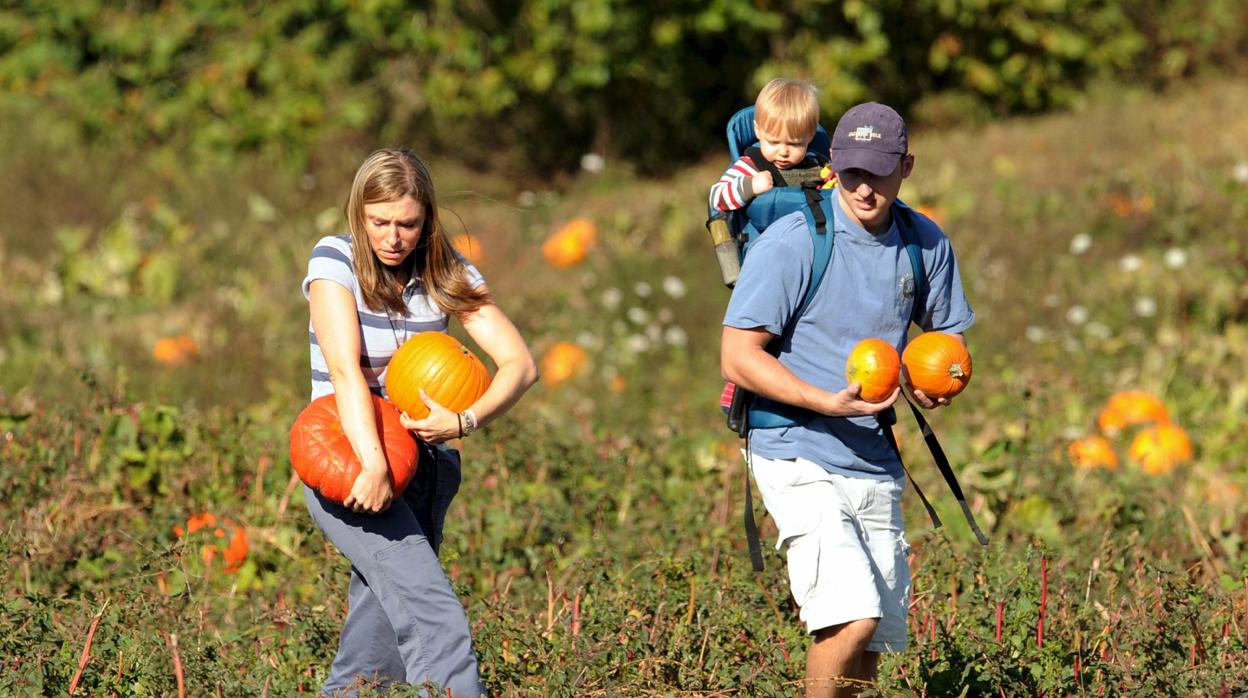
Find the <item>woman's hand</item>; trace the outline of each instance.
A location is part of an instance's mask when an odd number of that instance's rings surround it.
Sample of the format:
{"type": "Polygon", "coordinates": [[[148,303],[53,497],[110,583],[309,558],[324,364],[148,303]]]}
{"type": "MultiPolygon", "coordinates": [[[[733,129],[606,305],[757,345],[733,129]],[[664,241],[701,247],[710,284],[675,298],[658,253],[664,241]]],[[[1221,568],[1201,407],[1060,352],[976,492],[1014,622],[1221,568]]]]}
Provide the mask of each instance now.
{"type": "Polygon", "coordinates": [[[419,420],[413,420],[405,413],[400,414],[400,420],[403,427],[416,433],[419,438],[430,444],[438,444],[461,436],[459,415],[439,404],[427,395],[423,389],[420,392],[421,399],[429,409],[429,415],[419,420]]]}
{"type": "Polygon", "coordinates": [[[388,468],[363,469],[353,485],[350,493],[343,503],[346,508],[358,513],[378,513],[387,509],[393,496],[388,468]]]}

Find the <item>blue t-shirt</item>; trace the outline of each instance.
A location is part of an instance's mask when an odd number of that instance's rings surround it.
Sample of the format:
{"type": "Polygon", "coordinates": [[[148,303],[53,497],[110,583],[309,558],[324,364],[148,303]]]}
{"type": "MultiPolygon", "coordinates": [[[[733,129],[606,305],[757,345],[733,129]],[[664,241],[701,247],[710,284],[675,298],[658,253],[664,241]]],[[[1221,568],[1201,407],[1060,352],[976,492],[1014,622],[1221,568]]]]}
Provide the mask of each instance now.
{"type": "MultiPolygon", "coordinates": [[[[827,271],[811,303],[780,350],[779,361],[803,381],[831,392],[846,388],[845,365],[850,351],[862,338],[879,337],[902,350],[906,343],[915,291],[913,269],[895,220],[886,234],[875,236],[850,219],[834,199],[834,246],[827,271]]],[[[723,325],[740,329],[760,328],[780,337],[805,296],[811,277],[814,248],[805,218],[798,212],[779,218],[751,247],[729,303],[723,325]]],[[[881,479],[902,477],[903,471],[875,416],[817,417],[799,426],[751,430],[751,448],[762,456],[774,459],[806,458],[837,474],[881,479]]],[[[920,240],[927,285],[918,319],[923,330],[961,333],[973,324],[975,316],[964,294],[957,263],[949,240],[934,222],[913,211],[914,226],[920,240]]]]}

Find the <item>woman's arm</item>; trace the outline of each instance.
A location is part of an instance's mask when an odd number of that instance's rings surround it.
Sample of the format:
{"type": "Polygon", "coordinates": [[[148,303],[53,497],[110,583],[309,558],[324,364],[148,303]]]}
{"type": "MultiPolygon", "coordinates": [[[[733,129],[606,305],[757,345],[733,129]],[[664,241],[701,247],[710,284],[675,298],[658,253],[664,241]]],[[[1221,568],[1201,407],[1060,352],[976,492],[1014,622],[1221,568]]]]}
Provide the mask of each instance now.
{"type": "Polygon", "coordinates": [[[840,392],[830,392],[807,383],[794,374],[777,359],[766,351],[766,346],[774,336],[762,328],[744,329],[724,326],[721,340],[721,371],[724,378],[753,393],[782,403],[807,409],[829,416],[848,416],[879,413],[890,407],[898,397],[901,391],[897,390],[884,402],[874,403],[861,400],[859,383],[853,382],[840,392]]]}
{"type": "MultiPolygon", "coordinates": [[[[509,318],[492,302],[461,318],[467,332],[498,367],[486,392],[470,406],[480,427],[487,424],[513,406],[538,379],[538,370],[531,354],[521,335],[509,318]]],[[[423,420],[410,420],[404,417],[404,426],[414,431],[423,439],[432,443],[438,443],[460,436],[458,415],[426,398],[425,402],[430,408],[430,415],[423,420]]]]}
{"type": "Polygon", "coordinates": [[[348,289],[329,279],[318,279],[311,282],[309,289],[309,302],[311,318],[318,345],[325,358],[343,429],[363,468],[343,506],[356,511],[378,512],[387,508],[393,495],[390,485],[388,463],[378,434],[371,394],[359,363],[360,341],[359,319],[354,298],[348,289]]]}

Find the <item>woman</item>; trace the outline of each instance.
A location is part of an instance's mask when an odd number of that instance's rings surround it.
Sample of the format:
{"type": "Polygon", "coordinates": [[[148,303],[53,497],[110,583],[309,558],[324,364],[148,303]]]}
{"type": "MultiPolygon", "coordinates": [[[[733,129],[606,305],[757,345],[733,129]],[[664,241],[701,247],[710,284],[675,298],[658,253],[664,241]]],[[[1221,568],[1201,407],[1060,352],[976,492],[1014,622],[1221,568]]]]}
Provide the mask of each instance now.
{"type": "Polygon", "coordinates": [[[460,483],[459,455],[444,442],[470,434],[508,410],[537,379],[537,369],[522,336],[493,301],[479,272],[453,250],[440,227],[432,180],[423,162],[409,150],[378,150],[357,171],[345,209],[351,234],[321,239],[314,248],[303,288],[310,305],[311,329],[312,399],[334,392],[344,431],[363,466],[344,504],[333,503],[305,485],[305,501],[316,524],[352,563],[349,609],[324,693],[353,692],[366,682],[432,684],[449,688],[455,696],[478,696],[482,693],[466,615],[436,557],[446,510],[460,483]],[[469,409],[457,414],[425,397],[431,414],[418,421],[403,415],[403,424],[421,439],[421,461],[412,483],[402,492],[391,492],[385,455],[378,435],[370,393],[384,394],[384,371],[395,350],[412,335],[427,330],[445,331],[452,314],[498,367],[489,389],[469,409]]]}

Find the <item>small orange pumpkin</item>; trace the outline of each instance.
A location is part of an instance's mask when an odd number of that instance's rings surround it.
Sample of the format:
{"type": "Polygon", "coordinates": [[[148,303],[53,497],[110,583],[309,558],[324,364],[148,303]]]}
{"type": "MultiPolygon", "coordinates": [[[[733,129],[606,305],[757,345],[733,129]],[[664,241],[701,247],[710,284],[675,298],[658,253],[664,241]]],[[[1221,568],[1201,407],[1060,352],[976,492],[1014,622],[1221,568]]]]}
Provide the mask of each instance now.
{"type": "Polygon", "coordinates": [[[544,241],[541,248],[543,255],[550,264],[558,268],[565,268],[583,261],[587,253],[595,244],[597,233],[597,226],[589,219],[574,219],[544,241]]]}
{"type": "Polygon", "coordinates": [[[925,332],[909,342],[902,354],[901,360],[906,369],[910,384],[930,398],[950,398],[960,393],[968,384],[972,374],[972,365],[969,351],[959,338],[951,334],[940,332],[925,332]]]}
{"type": "Polygon", "coordinates": [[[1166,474],[1179,464],[1190,460],[1193,456],[1193,449],[1187,434],[1182,428],[1172,424],[1158,424],[1142,430],[1135,437],[1128,451],[1130,457],[1138,463],[1146,473],[1154,475],[1166,474]]]}
{"type": "MultiPolygon", "coordinates": [[[[296,420],[290,432],[290,455],[291,463],[303,482],[331,500],[340,503],[345,500],[361,470],[361,464],[341,426],[335,396],[331,394],[316,399],[303,410],[296,420]]],[[[396,494],[401,493],[417,470],[417,447],[415,439],[401,424],[398,409],[382,398],[373,394],[374,415],[390,472],[391,485],[396,494]]]]}
{"type": "Polygon", "coordinates": [[[564,341],[560,341],[550,347],[541,359],[541,376],[544,383],[552,387],[577,375],[584,367],[588,359],[585,350],[576,344],[564,341]]]}
{"type": "Polygon", "coordinates": [[[1118,392],[1111,396],[1098,418],[1098,425],[1103,432],[1111,436],[1129,426],[1140,424],[1164,424],[1170,421],[1166,408],[1158,397],[1146,391],[1129,390],[1118,392]]]}
{"type": "Polygon", "coordinates": [[[403,344],[395,353],[389,362],[385,377],[387,395],[394,406],[416,421],[429,415],[429,410],[419,395],[422,388],[433,401],[457,413],[469,408],[487,389],[491,380],[487,369],[478,357],[455,338],[442,332],[428,331],[417,334],[403,344]]]}
{"type": "Polygon", "coordinates": [[[1101,435],[1091,435],[1074,441],[1068,445],[1068,453],[1076,466],[1082,468],[1095,468],[1116,469],[1118,465],[1118,458],[1109,441],[1101,435]]]}
{"type": "Polygon", "coordinates": [[[861,386],[860,394],[863,400],[870,402],[880,402],[888,398],[899,385],[900,358],[895,347],[882,339],[876,338],[867,338],[859,342],[850,353],[846,365],[846,378],[848,383],[858,382],[861,386]]]}
{"type": "Polygon", "coordinates": [[[486,258],[484,247],[477,237],[469,233],[463,233],[453,238],[451,242],[453,249],[475,266],[481,267],[486,258]]]}

